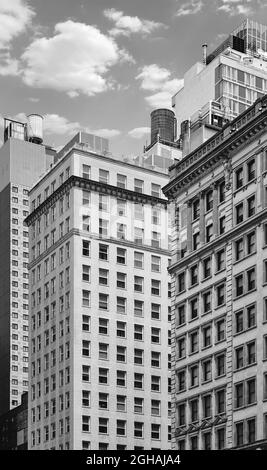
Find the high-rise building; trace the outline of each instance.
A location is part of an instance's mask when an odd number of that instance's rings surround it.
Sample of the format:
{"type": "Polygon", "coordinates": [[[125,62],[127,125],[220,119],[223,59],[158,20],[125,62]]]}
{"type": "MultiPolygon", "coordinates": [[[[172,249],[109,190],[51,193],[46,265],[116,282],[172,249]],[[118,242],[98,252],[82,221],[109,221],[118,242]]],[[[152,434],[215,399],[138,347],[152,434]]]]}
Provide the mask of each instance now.
{"type": "Polygon", "coordinates": [[[79,133],[59,154],[55,165],[36,183],[30,192],[31,209],[28,217],[30,252],[30,306],[29,443],[29,449],[169,449],[171,436],[170,425],[171,404],[170,399],[170,286],[167,271],[170,255],[167,201],[160,189],[169,180],[166,173],[135,165],[113,158],[107,152],[93,151],[87,144],[87,134],[79,133]]]}
{"type": "Polygon", "coordinates": [[[252,446],[260,448],[267,443],[267,244],[267,96],[265,96],[220,131],[211,139],[170,168],[170,183],[162,191],[174,203],[172,263],[169,269],[172,276],[172,375],[173,394],[172,443],[175,449],[209,449],[240,448],[252,446]]]}
{"type": "Polygon", "coordinates": [[[28,191],[33,184],[48,167],[53,160],[53,153],[52,149],[42,144],[41,129],[41,116],[30,115],[28,125],[6,119],[4,129],[4,143],[0,151],[0,256],[1,260],[0,269],[0,403],[0,415],[19,405],[22,393],[28,390],[28,255],[28,228],[24,221],[29,212],[29,206],[28,191]]]}
{"type": "Polygon", "coordinates": [[[237,28],[230,35],[215,51],[207,55],[207,45],[203,44],[203,61],[195,64],[184,74],[184,85],[173,97],[172,104],[177,118],[178,134],[181,127],[181,137],[186,139],[184,155],[193,150],[210,137],[228,120],[232,120],[246,109],[267,91],[267,27],[251,20],[247,19],[237,28]],[[185,137],[185,127],[188,133],[185,137]]]}

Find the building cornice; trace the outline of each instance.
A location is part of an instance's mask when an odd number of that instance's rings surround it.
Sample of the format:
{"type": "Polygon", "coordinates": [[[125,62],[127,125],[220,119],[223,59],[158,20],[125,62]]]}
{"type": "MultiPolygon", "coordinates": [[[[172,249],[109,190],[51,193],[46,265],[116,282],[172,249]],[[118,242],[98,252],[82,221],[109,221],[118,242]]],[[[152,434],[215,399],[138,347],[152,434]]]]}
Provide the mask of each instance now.
{"type": "Polygon", "coordinates": [[[259,99],[247,110],[231,122],[225,125],[223,129],[175,165],[170,168],[170,174],[171,180],[163,189],[164,194],[171,200],[172,200],[194,181],[198,179],[210,170],[212,170],[224,162],[231,159],[232,152],[246,143],[260,136],[266,130],[267,124],[267,94],[264,97],[259,99]]]}
{"type": "Polygon", "coordinates": [[[187,266],[192,262],[197,260],[201,261],[205,255],[228,243],[233,241],[236,236],[241,235],[251,228],[255,227],[256,224],[261,224],[262,222],[267,220],[267,208],[250,218],[244,222],[234,227],[229,231],[224,234],[217,237],[210,242],[204,245],[197,250],[193,251],[173,264],[168,268],[169,273],[172,274],[178,270],[182,269],[187,266]]]}
{"type": "Polygon", "coordinates": [[[69,192],[71,188],[76,187],[87,190],[93,191],[138,203],[142,204],[161,205],[167,208],[167,200],[150,195],[126,189],[121,188],[101,182],[72,175],[44,201],[33,211],[29,215],[25,220],[28,226],[29,226],[59,200],[65,193],[69,192]]]}

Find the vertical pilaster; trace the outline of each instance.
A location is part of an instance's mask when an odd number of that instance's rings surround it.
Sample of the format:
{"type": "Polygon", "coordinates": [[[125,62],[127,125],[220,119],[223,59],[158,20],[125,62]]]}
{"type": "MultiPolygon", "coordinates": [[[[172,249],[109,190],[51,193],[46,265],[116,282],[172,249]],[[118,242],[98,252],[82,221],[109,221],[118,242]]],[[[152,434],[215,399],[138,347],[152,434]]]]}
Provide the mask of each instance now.
{"type": "Polygon", "coordinates": [[[200,233],[200,246],[203,246],[201,245],[205,244],[205,194],[206,193],[202,192],[200,194],[200,219],[199,223],[200,233]]]}
{"type": "Polygon", "coordinates": [[[190,201],[187,204],[187,248],[188,252],[191,252],[192,250],[192,205],[190,201]]]}
{"type": "Polygon", "coordinates": [[[215,238],[219,233],[218,218],[218,186],[219,185],[215,184],[213,186],[213,232],[215,238]]]}

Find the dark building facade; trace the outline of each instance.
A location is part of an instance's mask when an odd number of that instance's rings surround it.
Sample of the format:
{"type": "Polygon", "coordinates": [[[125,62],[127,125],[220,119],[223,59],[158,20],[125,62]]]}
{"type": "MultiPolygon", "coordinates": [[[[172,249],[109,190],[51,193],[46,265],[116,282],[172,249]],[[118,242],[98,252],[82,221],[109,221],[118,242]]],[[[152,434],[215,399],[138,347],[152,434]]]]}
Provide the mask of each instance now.
{"type": "Polygon", "coordinates": [[[0,417],[0,450],[28,450],[27,441],[28,421],[27,417],[28,411],[28,393],[24,393],[21,398],[21,405],[11,410],[0,417]]]}

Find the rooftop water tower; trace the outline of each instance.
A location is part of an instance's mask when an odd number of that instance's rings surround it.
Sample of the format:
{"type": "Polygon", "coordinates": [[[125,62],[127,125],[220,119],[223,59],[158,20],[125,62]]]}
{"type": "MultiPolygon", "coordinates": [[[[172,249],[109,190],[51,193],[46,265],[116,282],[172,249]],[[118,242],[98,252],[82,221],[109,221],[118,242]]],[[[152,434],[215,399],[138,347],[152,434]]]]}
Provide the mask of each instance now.
{"type": "Polygon", "coordinates": [[[31,142],[38,144],[42,144],[43,140],[43,118],[41,115],[37,114],[31,114],[27,116],[28,122],[27,128],[28,132],[28,140],[31,142]]]}
{"type": "Polygon", "coordinates": [[[158,135],[163,140],[169,142],[174,142],[176,135],[176,122],[175,113],[171,110],[166,108],[161,108],[155,110],[151,112],[151,144],[157,141],[158,135]]]}

